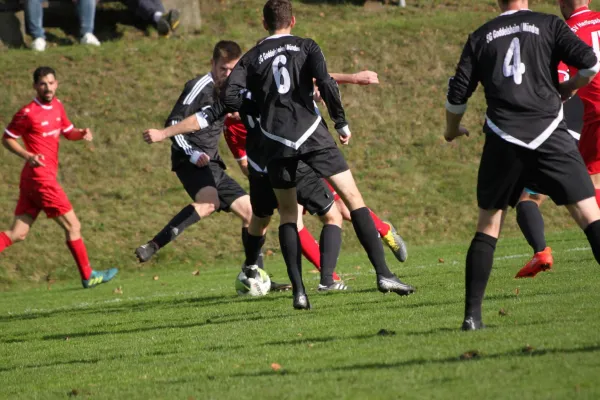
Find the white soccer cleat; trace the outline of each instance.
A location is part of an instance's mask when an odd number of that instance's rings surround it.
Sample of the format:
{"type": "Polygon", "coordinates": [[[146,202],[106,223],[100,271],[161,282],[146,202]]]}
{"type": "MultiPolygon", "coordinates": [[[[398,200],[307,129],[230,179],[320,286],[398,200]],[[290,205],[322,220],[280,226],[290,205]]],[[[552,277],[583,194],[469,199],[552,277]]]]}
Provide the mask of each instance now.
{"type": "Polygon", "coordinates": [[[96,46],[100,46],[101,44],[99,40],[97,38],[93,33],[86,33],[81,39],[80,43],[84,45],[96,46]]]}
{"type": "Polygon", "coordinates": [[[41,37],[34,39],[31,45],[32,50],[36,51],[41,52],[45,51],[46,47],[46,40],[43,38],[41,37]]]}

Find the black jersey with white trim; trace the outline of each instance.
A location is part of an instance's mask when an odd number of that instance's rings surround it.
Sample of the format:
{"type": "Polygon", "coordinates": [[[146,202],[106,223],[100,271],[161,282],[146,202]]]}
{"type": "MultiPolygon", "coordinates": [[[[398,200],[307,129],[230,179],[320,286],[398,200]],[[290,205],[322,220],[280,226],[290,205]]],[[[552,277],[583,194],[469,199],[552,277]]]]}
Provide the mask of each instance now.
{"type": "Polygon", "coordinates": [[[505,140],[520,146],[536,149],[551,135],[563,120],[563,110],[558,88],[558,63],[562,61],[577,68],[584,74],[593,75],[600,68],[593,50],[577,37],[558,16],[523,10],[502,14],[482,26],[470,35],[465,45],[454,77],[450,81],[446,108],[451,112],[461,113],[465,110],[467,101],[480,81],[484,88],[487,106],[485,130],[497,134],[505,140]]]}
{"type": "Polygon", "coordinates": [[[580,140],[580,137],[583,126],[584,112],[584,106],[583,102],[579,96],[576,94],[563,104],[564,111],[564,117],[567,127],[568,131],[576,140],[580,140]]]}
{"type": "MultiPolygon", "coordinates": [[[[189,162],[190,157],[194,151],[198,151],[206,153],[211,159],[211,161],[219,163],[224,168],[226,168],[218,152],[218,144],[220,136],[223,130],[224,117],[217,119],[208,127],[188,134],[175,136],[171,138],[172,144],[172,168],[174,169],[183,162],[189,162]]],[[[205,110],[206,111],[212,107],[215,99],[214,84],[211,73],[209,73],[187,82],[180,96],[166,121],[165,126],[173,125],[194,114],[199,111],[205,110]]]]}
{"type": "MultiPolygon", "coordinates": [[[[347,124],[338,86],[328,73],[326,63],[321,49],[313,40],[290,35],[274,35],[264,40],[244,55],[231,73],[221,96],[226,107],[239,111],[242,101],[240,94],[248,89],[260,110],[260,125],[263,135],[271,141],[277,142],[283,154],[295,154],[315,131],[321,121],[321,117],[315,110],[313,99],[313,78],[314,78],[337,130],[348,130],[347,124]]],[[[311,140],[311,146],[318,146],[315,142],[311,140]]]]}

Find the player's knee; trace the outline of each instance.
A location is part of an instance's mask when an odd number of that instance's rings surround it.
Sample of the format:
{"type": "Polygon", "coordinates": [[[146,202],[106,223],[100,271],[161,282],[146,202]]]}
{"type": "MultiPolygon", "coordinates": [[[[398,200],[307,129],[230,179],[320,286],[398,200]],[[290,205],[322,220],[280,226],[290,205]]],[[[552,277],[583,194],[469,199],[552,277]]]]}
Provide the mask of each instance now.
{"type": "Polygon", "coordinates": [[[334,206],[328,211],[328,212],[320,217],[322,223],[328,225],[328,224],[333,225],[341,226],[343,222],[343,218],[342,215],[338,209],[334,206]]]}
{"type": "Polygon", "coordinates": [[[66,227],[66,229],[70,235],[80,235],[81,231],[81,223],[77,220],[73,220],[75,221],[71,221],[66,227]]]}

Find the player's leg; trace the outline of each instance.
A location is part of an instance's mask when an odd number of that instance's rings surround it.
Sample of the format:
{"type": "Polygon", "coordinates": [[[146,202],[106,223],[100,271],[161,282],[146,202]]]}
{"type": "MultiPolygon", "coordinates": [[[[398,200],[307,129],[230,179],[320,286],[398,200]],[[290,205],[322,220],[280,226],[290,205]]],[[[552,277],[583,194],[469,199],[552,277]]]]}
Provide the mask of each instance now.
{"type": "Polygon", "coordinates": [[[297,160],[293,159],[277,159],[271,161],[268,166],[269,178],[277,199],[280,215],[279,240],[282,253],[292,285],[294,298],[292,306],[296,309],[311,309],[302,279],[301,256],[301,249],[297,226],[298,207],[297,202],[297,195],[295,186],[296,182],[297,160]]]}
{"type": "Polygon", "coordinates": [[[63,214],[57,216],[53,218],[64,230],[66,238],[66,243],[76,263],[81,277],[84,288],[90,288],[102,283],[110,281],[118,272],[118,268],[113,268],[106,270],[96,271],[91,268],[86,247],[81,236],[81,225],[73,209],[63,214]]]}
{"type": "Polygon", "coordinates": [[[541,204],[547,199],[547,196],[525,189],[516,207],[517,218],[517,222],[525,238],[533,250],[534,255],[530,261],[516,274],[515,278],[521,278],[534,277],[540,272],[551,269],[553,263],[553,259],[551,249],[547,247],[544,232],[544,221],[540,209],[541,204]]]}
{"type": "Polygon", "coordinates": [[[342,172],[338,173],[329,177],[329,181],[340,195],[350,210],[352,223],[358,238],[376,271],[379,290],[383,292],[394,292],[400,295],[407,295],[414,292],[414,288],[410,285],[401,282],[389,269],[386,263],[383,248],[370,211],[366,206],[349,169],[342,172]]]}
{"type": "Polygon", "coordinates": [[[321,271],[321,263],[319,243],[313,236],[303,222],[303,215],[304,209],[300,204],[298,207],[298,217],[297,224],[301,247],[302,253],[305,258],[317,268],[317,270],[321,271]]]}
{"type": "Polygon", "coordinates": [[[216,186],[212,173],[209,167],[198,168],[190,163],[187,163],[182,165],[175,171],[186,191],[193,201],[181,210],[147,243],[138,247],[135,251],[136,256],[140,262],[147,262],[160,249],[175,239],[186,229],[192,225],[209,216],[220,207],[220,203],[216,186]]]}
{"type": "Polygon", "coordinates": [[[465,304],[464,319],[462,327],[463,330],[476,330],[484,327],[482,320],[481,309],[486,287],[490,276],[493,264],[493,257],[505,214],[503,210],[494,209],[490,210],[485,210],[480,208],[476,232],[468,251],[466,259],[465,282],[465,304]]]}
{"type": "Polygon", "coordinates": [[[567,208],[576,222],[585,233],[589,242],[596,260],[600,265],[600,210],[595,197],[591,197],[570,205],[567,205],[567,208]]]}
{"type": "Polygon", "coordinates": [[[14,244],[25,240],[35,220],[35,218],[27,214],[23,214],[21,215],[16,215],[14,218],[13,223],[10,229],[6,231],[0,233],[0,254],[8,247],[14,244]]]}
{"type": "Polygon", "coordinates": [[[600,206],[600,122],[596,122],[594,123],[584,124],[578,145],[578,147],[588,172],[591,177],[595,192],[595,198],[600,206]]]}
{"type": "Polygon", "coordinates": [[[320,291],[327,291],[348,290],[347,286],[342,282],[335,282],[335,278],[334,274],[341,247],[342,237],[342,232],[341,228],[343,220],[341,213],[334,204],[334,195],[321,178],[320,179],[309,166],[303,163],[299,163],[296,176],[297,186],[297,202],[311,214],[319,216],[323,226],[320,237],[319,245],[321,269],[321,277],[318,289],[320,291]]]}

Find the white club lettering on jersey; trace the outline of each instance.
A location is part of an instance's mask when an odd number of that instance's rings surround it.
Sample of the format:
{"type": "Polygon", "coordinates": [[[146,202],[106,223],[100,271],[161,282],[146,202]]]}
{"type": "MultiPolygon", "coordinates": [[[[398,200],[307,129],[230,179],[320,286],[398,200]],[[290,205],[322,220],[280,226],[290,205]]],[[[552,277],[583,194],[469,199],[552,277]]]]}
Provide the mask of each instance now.
{"type": "Polygon", "coordinates": [[[42,133],[42,136],[45,137],[55,136],[59,136],[61,132],[61,129],[56,129],[51,131],[42,133]]]}
{"type": "Polygon", "coordinates": [[[520,42],[518,37],[515,37],[511,42],[504,59],[503,68],[503,72],[505,77],[513,77],[515,84],[520,85],[522,82],[522,77],[526,70],[525,64],[521,63],[521,59],[520,42]]]}

